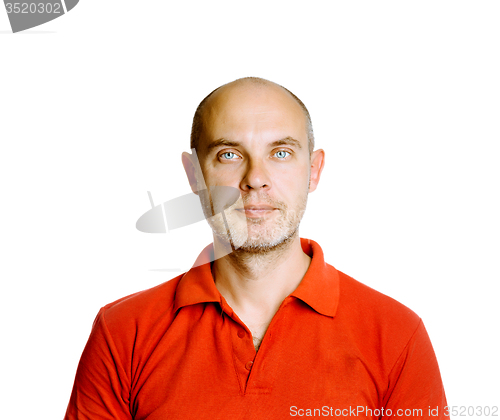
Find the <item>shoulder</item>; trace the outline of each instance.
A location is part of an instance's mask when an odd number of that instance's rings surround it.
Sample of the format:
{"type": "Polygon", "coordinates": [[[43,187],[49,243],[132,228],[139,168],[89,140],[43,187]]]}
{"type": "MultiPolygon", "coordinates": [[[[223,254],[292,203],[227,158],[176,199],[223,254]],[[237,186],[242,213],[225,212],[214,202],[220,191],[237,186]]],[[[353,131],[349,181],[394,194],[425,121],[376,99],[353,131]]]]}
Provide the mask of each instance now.
{"type": "Polygon", "coordinates": [[[354,316],[362,316],[366,322],[380,323],[399,324],[402,326],[407,326],[414,331],[420,322],[420,317],[408,307],[394,299],[370,287],[342,272],[337,270],[339,278],[339,311],[344,311],[354,316]]]}
{"type": "Polygon", "coordinates": [[[180,275],[157,286],[123,297],[102,307],[99,314],[109,329],[122,329],[128,325],[137,327],[142,324],[153,324],[159,321],[160,318],[170,318],[173,313],[173,307],[177,286],[184,274],[180,275]]]}
{"type": "Polygon", "coordinates": [[[422,320],[417,314],[405,305],[390,297],[377,291],[370,287],[337,270],[339,278],[339,304],[336,319],[348,332],[352,339],[357,343],[359,348],[371,352],[377,348],[378,357],[382,356],[391,365],[399,356],[413,339],[418,335],[418,331],[422,328],[422,320]]]}

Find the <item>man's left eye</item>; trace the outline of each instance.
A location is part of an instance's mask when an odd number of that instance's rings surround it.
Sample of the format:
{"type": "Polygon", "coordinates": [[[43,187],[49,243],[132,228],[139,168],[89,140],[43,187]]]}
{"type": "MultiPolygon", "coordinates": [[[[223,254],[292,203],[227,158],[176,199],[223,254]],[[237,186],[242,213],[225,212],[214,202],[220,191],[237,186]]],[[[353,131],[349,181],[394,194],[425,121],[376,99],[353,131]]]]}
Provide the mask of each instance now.
{"type": "Polygon", "coordinates": [[[279,151],[275,153],[275,156],[279,158],[279,159],[283,159],[287,157],[287,156],[291,154],[290,153],[286,151],[279,151]]]}

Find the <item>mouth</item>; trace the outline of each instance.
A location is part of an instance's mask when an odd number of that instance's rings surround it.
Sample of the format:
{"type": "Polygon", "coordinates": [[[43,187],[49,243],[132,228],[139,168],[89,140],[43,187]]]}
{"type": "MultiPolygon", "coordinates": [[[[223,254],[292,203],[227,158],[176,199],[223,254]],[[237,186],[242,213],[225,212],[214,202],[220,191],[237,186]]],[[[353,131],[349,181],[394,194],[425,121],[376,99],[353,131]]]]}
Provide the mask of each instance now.
{"type": "Polygon", "coordinates": [[[251,205],[245,205],[244,208],[237,208],[236,210],[241,213],[245,214],[246,217],[253,218],[261,218],[277,210],[276,208],[265,204],[253,204],[251,205]]]}

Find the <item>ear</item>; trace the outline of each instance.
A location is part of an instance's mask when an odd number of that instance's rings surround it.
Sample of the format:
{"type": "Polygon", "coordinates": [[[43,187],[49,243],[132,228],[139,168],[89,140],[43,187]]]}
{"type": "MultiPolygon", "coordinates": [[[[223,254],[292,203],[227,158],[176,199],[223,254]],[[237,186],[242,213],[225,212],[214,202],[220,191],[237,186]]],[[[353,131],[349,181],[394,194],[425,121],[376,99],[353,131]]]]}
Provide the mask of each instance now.
{"type": "Polygon", "coordinates": [[[322,149],[318,149],[312,153],[310,161],[310,177],[309,192],[315,191],[319,182],[324,165],[325,161],[325,153],[322,149]]]}
{"type": "Polygon", "coordinates": [[[193,161],[194,156],[186,152],[182,152],[182,161],[191,189],[195,195],[198,193],[198,185],[196,175],[196,167],[193,161]]]}

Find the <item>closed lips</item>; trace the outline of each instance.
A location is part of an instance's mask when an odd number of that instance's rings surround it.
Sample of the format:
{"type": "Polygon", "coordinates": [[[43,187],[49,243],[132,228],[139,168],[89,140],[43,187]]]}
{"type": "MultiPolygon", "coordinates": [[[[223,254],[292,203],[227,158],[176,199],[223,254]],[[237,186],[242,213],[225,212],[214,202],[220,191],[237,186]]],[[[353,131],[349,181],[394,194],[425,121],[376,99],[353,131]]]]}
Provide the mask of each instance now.
{"type": "Polygon", "coordinates": [[[275,208],[271,206],[267,205],[247,205],[249,206],[244,206],[244,209],[237,209],[240,210],[260,211],[263,210],[274,210],[275,208]]]}

